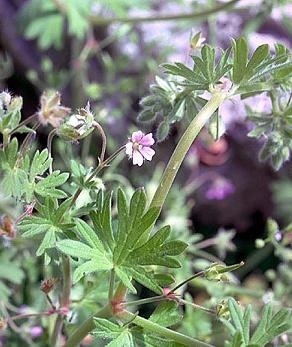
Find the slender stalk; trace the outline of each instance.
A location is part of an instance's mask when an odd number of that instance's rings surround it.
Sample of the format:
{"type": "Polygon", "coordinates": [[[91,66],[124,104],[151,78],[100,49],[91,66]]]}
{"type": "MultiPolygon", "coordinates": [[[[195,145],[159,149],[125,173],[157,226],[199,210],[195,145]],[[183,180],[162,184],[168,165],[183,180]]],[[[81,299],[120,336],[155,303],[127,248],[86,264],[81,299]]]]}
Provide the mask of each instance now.
{"type": "MultiPolygon", "coordinates": [[[[95,169],[87,180],[86,182],[88,182],[95,176],[113,160],[125,147],[126,146],[122,146],[110,156],[105,160],[102,162],[100,162],[96,169],[95,169]]],[[[82,188],[78,188],[76,192],[74,193],[71,203],[69,207],[70,209],[74,204],[81,193],[82,192],[82,188]]]]}
{"type": "Polygon", "coordinates": [[[181,304],[192,306],[193,308],[201,310],[209,314],[216,315],[216,311],[211,309],[206,308],[200,305],[198,305],[192,302],[187,301],[183,299],[180,298],[176,300],[181,304]]]}
{"type": "Polygon", "coordinates": [[[178,289],[186,284],[192,280],[198,277],[204,276],[209,269],[208,267],[208,269],[201,271],[197,273],[192,276],[181,282],[170,291],[174,293],[177,289],[178,289]]]}
{"type": "Polygon", "coordinates": [[[163,327],[160,325],[149,320],[143,318],[132,313],[127,311],[123,311],[119,316],[121,318],[126,321],[132,320],[133,323],[141,327],[146,330],[150,331],[154,333],[172,340],[180,344],[190,347],[215,347],[211,345],[185,335],[167,328],[163,327]]]}
{"type": "Polygon", "coordinates": [[[213,94],[211,98],[207,103],[196,116],[190,124],[182,136],[170,159],[166,168],[164,172],[160,183],[157,189],[151,202],[150,207],[162,207],[179,169],[187,153],[193,142],[203,127],[227,96],[226,92],[220,92],[218,91],[213,94]]]}
{"type": "Polygon", "coordinates": [[[145,304],[157,302],[165,300],[168,300],[166,296],[164,295],[159,295],[161,296],[156,296],[148,298],[131,301],[125,302],[122,304],[125,306],[127,306],[141,305],[145,304]]]}
{"type": "MultiPolygon", "coordinates": [[[[50,159],[51,158],[52,158],[52,141],[57,132],[57,131],[58,130],[54,129],[49,133],[47,140],[47,147],[50,159]]],[[[49,173],[52,174],[53,170],[52,164],[53,166],[53,160],[51,160],[51,161],[49,169],[49,173]]]]}
{"type": "Polygon", "coordinates": [[[108,297],[110,303],[113,297],[114,293],[115,276],[115,272],[114,268],[113,268],[110,273],[110,274],[109,288],[108,297]]]}
{"type": "Polygon", "coordinates": [[[224,10],[227,10],[234,6],[239,0],[232,0],[232,1],[213,7],[213,8],[202,11],[190,13],[183,13],[172,15],[161,15],[155,16],[155,15],[140,17],[120,17],[108,18],[97,16],[90,16],[90,20],[93,25],[108,25],[114,23],[130,23],[135,24],[133,23],[148,22],[160,21],[179,20],[193,20],[197,19],[201,20],[214,14],[224,10]]]}
{"type": "MultiPolygon", "coordinates": [[[[60,308],[69,309],[70,302],[71,280],[71,270],[70,261],[69,257],[62,255],[61,260],[62,260],[63,278],[63,287],[61,296],[60,301],[60,308]]],[[[59,313],[56,319],[52,335],[51,342],[51,347],[55,347],[59,346],[59,342],[62,329],[64,320],[62,313],[59,313]]]]}
{"type": "Polygon", "coordinates": [[[36,118],[38,114],[36,113],[34,113],[34,114],[28,117],[20,123],[13,129],[11,130],[9,134],[10,136],[14,133],[20,128],[25,125],[29,123],[36,118]]]}
{"type": "Polygon", "coordinates": [[[33,126],[32,131],[33,129],[33,134],[32,132],[28,133],[23,141],[23,142],[19,150],[18,158],[15,166],[18,166],[20,162],[23,158],[25,156],[26,152],[28,149],[29,144],[31,140],[36,133],[36,131],[39,127],[41,125],[40,122],[38,122],[33,126]]]}
{"type": "Polygon", "coordinates": [[[10,317],[11,320],[16,320],[29,318],[42,316],[46,316],[50,315],[50,312],[45,311],[43,312],[34,313],[26,314],[21,314],[13,316],[10,317]]]}

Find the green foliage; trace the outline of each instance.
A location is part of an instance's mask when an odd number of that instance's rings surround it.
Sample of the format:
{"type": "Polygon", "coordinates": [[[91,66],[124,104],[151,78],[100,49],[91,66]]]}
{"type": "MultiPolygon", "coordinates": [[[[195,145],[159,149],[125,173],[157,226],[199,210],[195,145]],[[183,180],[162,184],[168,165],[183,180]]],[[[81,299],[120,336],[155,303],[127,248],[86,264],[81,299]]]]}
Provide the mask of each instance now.
{"type": "Polygon", "coordinates": [[[85,35],[89,28],[89,16],[93,2],[92,0],[74,1],[76,0],[60,1],[58,7],[56,2],[50,0],[43,2],[36,0],[30,0],[24,7],[22,11],[21,20],[26,26],[24,34],[29,39],[37,39],[39,47],[42,49],[46,49],[53,47],[57,49],[61,48],[64,35],[64,29],[66,21],[68,22],[68,33],[73,36],[80,39],[84,38],[85,35]]]}
{"type": "Polygon", "coordinates": [[[286,331],[291,327],[290,318],[291,315],[287,309],[280,309],[277,313],[273,314],[273,306],[269,304],[264,307],[259,323],[251,336],[250,332],[251,326],[251,305],[244,309],[233,299],[231,297],[228,301],[228,305],[231,319],[231,322],[221,317],[221,321],[225,324],[232,336],[232,340],[225,345],[228,347],[264,347],[275,338],[286,331]]]}
{"type": "MultiPolygon", "coordinates": [[[[289,159],[292,148],[292,125],[291,121],[292,117],[292,107],[291,100],[281,102],[279,97],[275,95],[276,90],[270,93],[272,101],[272,110],[268,113],[263,114],[255,111],[250,107],[247,107],[248,116],[255,126],[253,130],[247,136],[258,138],[264,138],[265,142],[260,151],[259,158],[262,161],[270,161],[274,169],[277,170],[289,159]]],[[[283,91],[279,91],[279,95],[283,94],[283,91]]],[[[283,100],[283,95],[280,99],[283,100]]]]}
{"type": "Polygon", "coordinates": [[[69,176],[69,173],[62,173],[58,170],[44,177],[43,176],[48,169],[52,161],[49,157],[48,150],[44,149],[42,152],[36,151],[31,161],[30,160],[27,154],[23,159],[21,152],[18,151],[18,142],[15,137],[2,151],[0,149],[0,159],[1,165],[0,167],[3,171],[3,178],[2,182],[5,193],[19,199],[25,199],[26,202],[33,202],[35,194],[37,196],[55,198],[62,198],[66,197],[66,193],[56,187],[60,186],[66,182],[69,176]]]}
{"type": "Polygon", "coordinates": [[[23,232],[22,237],[33,238],[41,234],[45,234],[36,252],[36,255],[39,256],[46,253],[46,262],[50,262],[50,257],[48,251],[56,246],[56,240],[58,240],[65,232],[70,231],[75,224],[71,223],[70,218],[67,216],[64,217],[64,214],[68,208],[71,201],[70,199],[65,200],[62,204],[58,204],[57,200],[47,198],[42,206],[37,207],[38,212],[38,216],[28,216],[22,220],[19,226],[19,230],[23,232]]]}
{"type": "MultiPolygon", "coordinates": [[[[159,142],[165,140],[170,131],[170,125],[181,120],[185,117],[191,121],[207,101],[200,95],[207,90],[213,93],[222,88],[227,88],[230,97],[237,94],[246,97],[266,91],[274,94],[274,99],[283,98],[283,93],[290,93],[292,77],[292,69],[291,56],[287,48],[281,44],[275,45],[275,55],[271,54],[268,44],[260,45],[250,57],[247,42],[243,37],[232,41],[231,47],[224,51],[220,50],[220,55],[216,59],[215,48],[205,44],[201,51],[201,56],[192,56],[194,64],[192,69],[181,63],[163,65],[165,72],[174,78],[165,80],[157,77],[156,83],[150,87],[151,94],[141,99],[140,104],[142,108],[137,119],[142,122],[151,122],[159,119],[156,136],[159,142]],[[233,82],[233,87],[225,85],[226,81],[233,82]]],[[[249,135],[255,137],[265,136],[267,140],[260,153],[260,160],[270,159],[273,167],[278,170],[289,157],[292,146],[291,137],[291,97],[286,104],[281,104],[271,114],[265,115],[248,110],[250,118],[257,126],[249,135]]],[[[210,134],[217,141],[225,132],[225,127],[217,112],[210,120],[208,125],[210,134]]]]}
{"type": "MultiPolygon", "coordinates": [[[[107,320],[99,318],[95,318],[94,320],[96,328],[93,332],[95,337],[112,341],[105,346],[138,346],[142,345],[148,347],[154,347],[158,345],[164,347],[181,347],[182,345],[174,342],[174,341],[160,337],[157,335],[150,332],[149,330],[145,330],[129,324],[123,325],[119,325],[107,320]]],[[[155,310],[149,318],[149,321],[165,327],[171,326],[180,322],[182,318],[178,311],[178,307],[176,303],[171,301],[167,301],[160,304],[155,310]]]]}
{"type": "Polygon", "coordinates": [[[13,293],[11,285],[20,285],[23,280],[25,275],[21,267],[21,263],[20,259],[15,259],[16,250],[12,251],[8,250],[1,251],[0,260],[0,298],[1,302],[7,302],[9,298],[13,293]],[[10,282],[8,287],[7,282],[10,282]]]}
{"type": "Polygon", "coordinates": [[[182,253],[186,246],[186,244],[180,241],[167,241],[171,229],[167,226],[162,228],[156,232],[149,238],[149,230],[153,225],[158,217],[159,209],[155,208],[146,209],[146,196],[144,190],[139,189],[134,193],[128,206],[125,195],[121,189],[119,189],[117,198],[118,220],[113,223],[111,209],[112,198],[110,194],[104,197],[102,191],[99,192],[97,207],[97,211],[90,213],[94,228],[94,230],[82,220],[76,220],[76,227],[75,231],[76,235],[80,241],[66,239],[57,242],[57,248],[64,253],[71,256],[87,260],[87,261],[76,268],[74,275],[74,281],[76,282],[82,278],[84,274],[99,271],[114,269],[116,274],[121,280],[133,293],[137,292],[131,282],[132,278],[143,285],[157,293],[161,293],[160,282],[166,280],[158,276],[147,266],[163,266],[173,268],[180,267],[180,263],[173,257],[182,253]]]}

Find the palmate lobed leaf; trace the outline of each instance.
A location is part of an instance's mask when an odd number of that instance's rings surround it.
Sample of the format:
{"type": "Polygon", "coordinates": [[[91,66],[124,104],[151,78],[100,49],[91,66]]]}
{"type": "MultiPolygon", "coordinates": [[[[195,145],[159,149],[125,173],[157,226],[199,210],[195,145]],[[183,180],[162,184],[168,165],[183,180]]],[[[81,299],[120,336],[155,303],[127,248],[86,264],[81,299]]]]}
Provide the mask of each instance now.
{"type": "Polygon", "coordinates": [[[228,301],[228,305],[231,318],[231,321],[221,320],[228,329],[233,337],[232,340],[228,343],[228,347],[263,347],[265,346],[278,336],[291,328],[291,324],[290,320],[291,314],[287,309],[280,309],[277,313],[273,314],[273,306],[270,304],[265,306],[262,312],[261,319],[252,336],[250,338],[251,314],[251,308],[249,305],[244,311],[232,297],[228,301]]]}
{"type": "MultiPolygon", "coordinates": [[[[113,231],[111,213],[112,195],[110,194],[104,197],[102,192],[99,193],[97,201],[97,210],[89,214],[93,222],[93,228],[81,219],[74,219],[76,226],[73,230],[78,240],[65,239],[57,241],[56,246],[62,252],[70,256],[86,260],[87,261],[77,267],[74,274],[74,282],[80,280],[85,274],[97,271],[114,269],[117,276],[132,293],[136,292],[132,282],[134,280],[155,292],[161,294],[161,285],[173,283],[173,278],[168,275],[160,275],[151,270],[148,266],[180,267],[180,263],[173,257],[183,252],[187,245],[180,241],[166,241],[170,233],[169,225],[160,229],[149,238],[149,233],[159,214],[159,208],[146,209],[146,196],[143,189],[136,190],[128,204],[124,192],[119,188],[117,197],[118,221],[113,231]]],[[[40,226],[39,232],[43,232],[43,226],[40,226]]],[[[71,202],[69,198],[67,204],[71,202]]]]}

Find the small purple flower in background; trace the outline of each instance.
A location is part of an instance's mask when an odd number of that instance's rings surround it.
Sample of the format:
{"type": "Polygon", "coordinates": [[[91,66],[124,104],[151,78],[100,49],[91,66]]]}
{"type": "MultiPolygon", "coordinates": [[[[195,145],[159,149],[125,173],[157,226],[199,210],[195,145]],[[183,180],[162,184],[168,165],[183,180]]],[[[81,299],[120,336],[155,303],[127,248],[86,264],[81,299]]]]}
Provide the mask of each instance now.
{"type": "Polygon", "coordinates": [[[234,193],[235,189],[235,188],[231,181],[223,178],[219,178],[215,180],[214,180],[209,188],[206,193],[206,198],[210,200],[222,200],[234,193]]]}
{"type": "Polygon", "coordinates": [[[155,152],[151,147],[154,143],[155,142],[151,133],[145,135],[142,131],[136,131],[138,132],[134,132],[126,145],[126,153],[133,162],[133,165],[136,165],[141,166],[143,163],[145,159],[149,161],[151,161],[153,156],[154,156],[155,152]]]}
{"type": "Polygon", "coordinates": [[[33,326],[31,327],[30,328],[29,333],[32,339],[35,339],[41,337],[43,334],[43,328],[40,326],[33,326]]]}

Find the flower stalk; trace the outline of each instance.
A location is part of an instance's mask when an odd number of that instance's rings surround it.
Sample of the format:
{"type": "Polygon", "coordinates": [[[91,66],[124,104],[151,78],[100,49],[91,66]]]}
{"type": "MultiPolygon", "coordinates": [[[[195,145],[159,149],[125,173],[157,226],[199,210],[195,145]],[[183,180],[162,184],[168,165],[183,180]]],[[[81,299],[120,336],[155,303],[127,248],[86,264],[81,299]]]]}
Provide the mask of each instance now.
{"type": "Polygon", "coordinates": [[[132,313],[127,311],[123,311],[119,316],[119,318],[122,318],[125,322],[130,321],[138,326],[142,327],[144,329],[152,332],[172,340],[180,344],[190,347],[215,347],[211,345],[190,337],[180,333],[164,327],[158,324],[136,315],[132,313]]]}
{"type": "Polygon", "coordinates": [[[190,124],[182,136],[170,159],[161,179],[160,183],[155,193],[151,202],[150,207],[158,207],[161,209],[163,205],[179,169],[189,149],[201,130],[213,114],[227,97],[227,92],[223,91],[215,91],[212,95],[212,97],[195,117],[190,124]]]}

